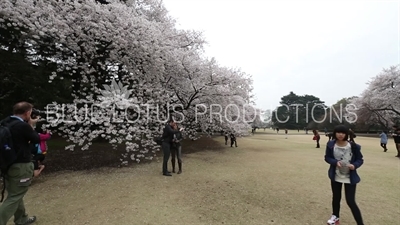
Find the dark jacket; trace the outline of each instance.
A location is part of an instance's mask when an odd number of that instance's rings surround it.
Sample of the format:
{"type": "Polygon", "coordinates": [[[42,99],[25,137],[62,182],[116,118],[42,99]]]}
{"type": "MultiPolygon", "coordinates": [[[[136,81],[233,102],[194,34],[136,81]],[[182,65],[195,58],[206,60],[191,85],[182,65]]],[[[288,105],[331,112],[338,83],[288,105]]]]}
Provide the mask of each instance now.
{"type": "Polygon", "coordinates": [[[177,130],[175,130],[168,124],[164,127],[162,136],[163,142],[172,143],[173,139],[173,135],[181,131],[177,130]]]}
{"type": "MultiPolygon", "coordinates": [[[[355,166],[355,170],[350,170],[350,183],[352,184],[356,184],[360,182],[361,180],[358,174],[357,173],[357,169],[364,163],[363,156],[361,152],[361,146],[353,142],[350,142],[350,143],[352,147],[352,158],[350,162],[352,164],[355,166]]],[[[336,142],[336,140],[332,140],[327,143],[327,144],[325,156],[325,160],[330,166],[328,172],[328,177],[333,181],[335,181],[335,174],[337,163],[339,160],[335,159],[334,154],[334,146],[336,142]]]]}
{"type": "Polygon", "coordinates": [[[174,147],[178,147],[181,146],[181,141],[183,138],[182,134],[179,130],[179,132],[175,134],[175,138],[173,140],[173,145],[174,147]]]}
{"type": "Polygon", "coordinates": [[[398,144],[396,143],[400,143],[400,129],[396,129],[393,134],[393,138],[395,143],[398,144]]]}
{"type": "Polygon", "coordinates": [[[27,123],[18,118],[10,117],[5,120],[5,124],[6,123],[17,120],[21,121],[10,127],[10,131],[12,136],[14,150],[17,152],[17,158],[15,163],[28,163],[32,161],[32,155],[31,151],[32,149],[32,145],[40,143],[40,138],[37,132],[27,123]]]}

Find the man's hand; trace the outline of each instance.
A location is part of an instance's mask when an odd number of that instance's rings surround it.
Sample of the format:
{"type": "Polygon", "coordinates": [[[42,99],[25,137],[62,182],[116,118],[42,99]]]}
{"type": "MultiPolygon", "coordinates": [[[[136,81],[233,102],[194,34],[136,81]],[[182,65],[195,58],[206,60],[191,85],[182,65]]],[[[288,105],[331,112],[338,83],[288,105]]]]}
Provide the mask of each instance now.
{"type": "Polygon", "coordinates": [[[349,164],[348,166],[350,170],[355,170],[355,166],[353,164],[349,164]]]}
{"type": "Polygon", "coordinates": [[[34,127],[40,118],[39,116],[34,119],[30,118],[28,121],[28,125],[29,124],[33,127],[34,127]]]}
{"type": "Polygon", "coordinates": [[[337,167],[341,168],[342,166],[340,161],[337,162],[337,167]]]}
{"type": "Polygon", "coordinates": [[[179,132],[180,131],[183,131],[184,129],[185,128],[180,128],[179,132]]]}

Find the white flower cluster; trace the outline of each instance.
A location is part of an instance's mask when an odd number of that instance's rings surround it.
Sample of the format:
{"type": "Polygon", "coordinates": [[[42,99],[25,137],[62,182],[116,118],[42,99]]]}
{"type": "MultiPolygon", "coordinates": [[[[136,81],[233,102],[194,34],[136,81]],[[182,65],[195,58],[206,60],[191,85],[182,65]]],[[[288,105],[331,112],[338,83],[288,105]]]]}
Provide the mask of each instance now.
{"type": "Polygon", "coordinates": [[[399,123],[398,119],[400,116],[400,64],[383,70],[380,74],[370,80],[366,89],[361,95],[360,97],[354,98],[350,102],[356,105],[360,123],[375,124],[379,123],[382,125],[389,127],[395,123],[399,123]]]}

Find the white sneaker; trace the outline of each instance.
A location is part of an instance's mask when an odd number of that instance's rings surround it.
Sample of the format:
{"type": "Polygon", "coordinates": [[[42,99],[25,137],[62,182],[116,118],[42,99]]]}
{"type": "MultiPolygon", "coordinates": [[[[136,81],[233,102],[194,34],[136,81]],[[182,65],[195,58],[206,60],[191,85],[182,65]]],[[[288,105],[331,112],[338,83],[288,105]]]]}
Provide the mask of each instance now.
{"type": "Polygon", "coordinates": [[[334,215],[331,216],[331,217],[327,222],[328,225],[338,225],[340,223],[339,218],[334,215]]]}

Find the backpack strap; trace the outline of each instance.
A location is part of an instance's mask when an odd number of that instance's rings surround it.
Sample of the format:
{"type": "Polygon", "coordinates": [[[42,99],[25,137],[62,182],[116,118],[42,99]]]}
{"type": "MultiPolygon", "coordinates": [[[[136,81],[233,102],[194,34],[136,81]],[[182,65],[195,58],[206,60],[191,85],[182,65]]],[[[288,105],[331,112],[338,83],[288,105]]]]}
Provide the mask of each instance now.
{"type": "Polygon", "coordinates": [[[5,188],[6,186],[5,177],[2,173],[3,187],[1,195],[1,199],[0,202],[3,202],[4,198],[5,188]]]}

